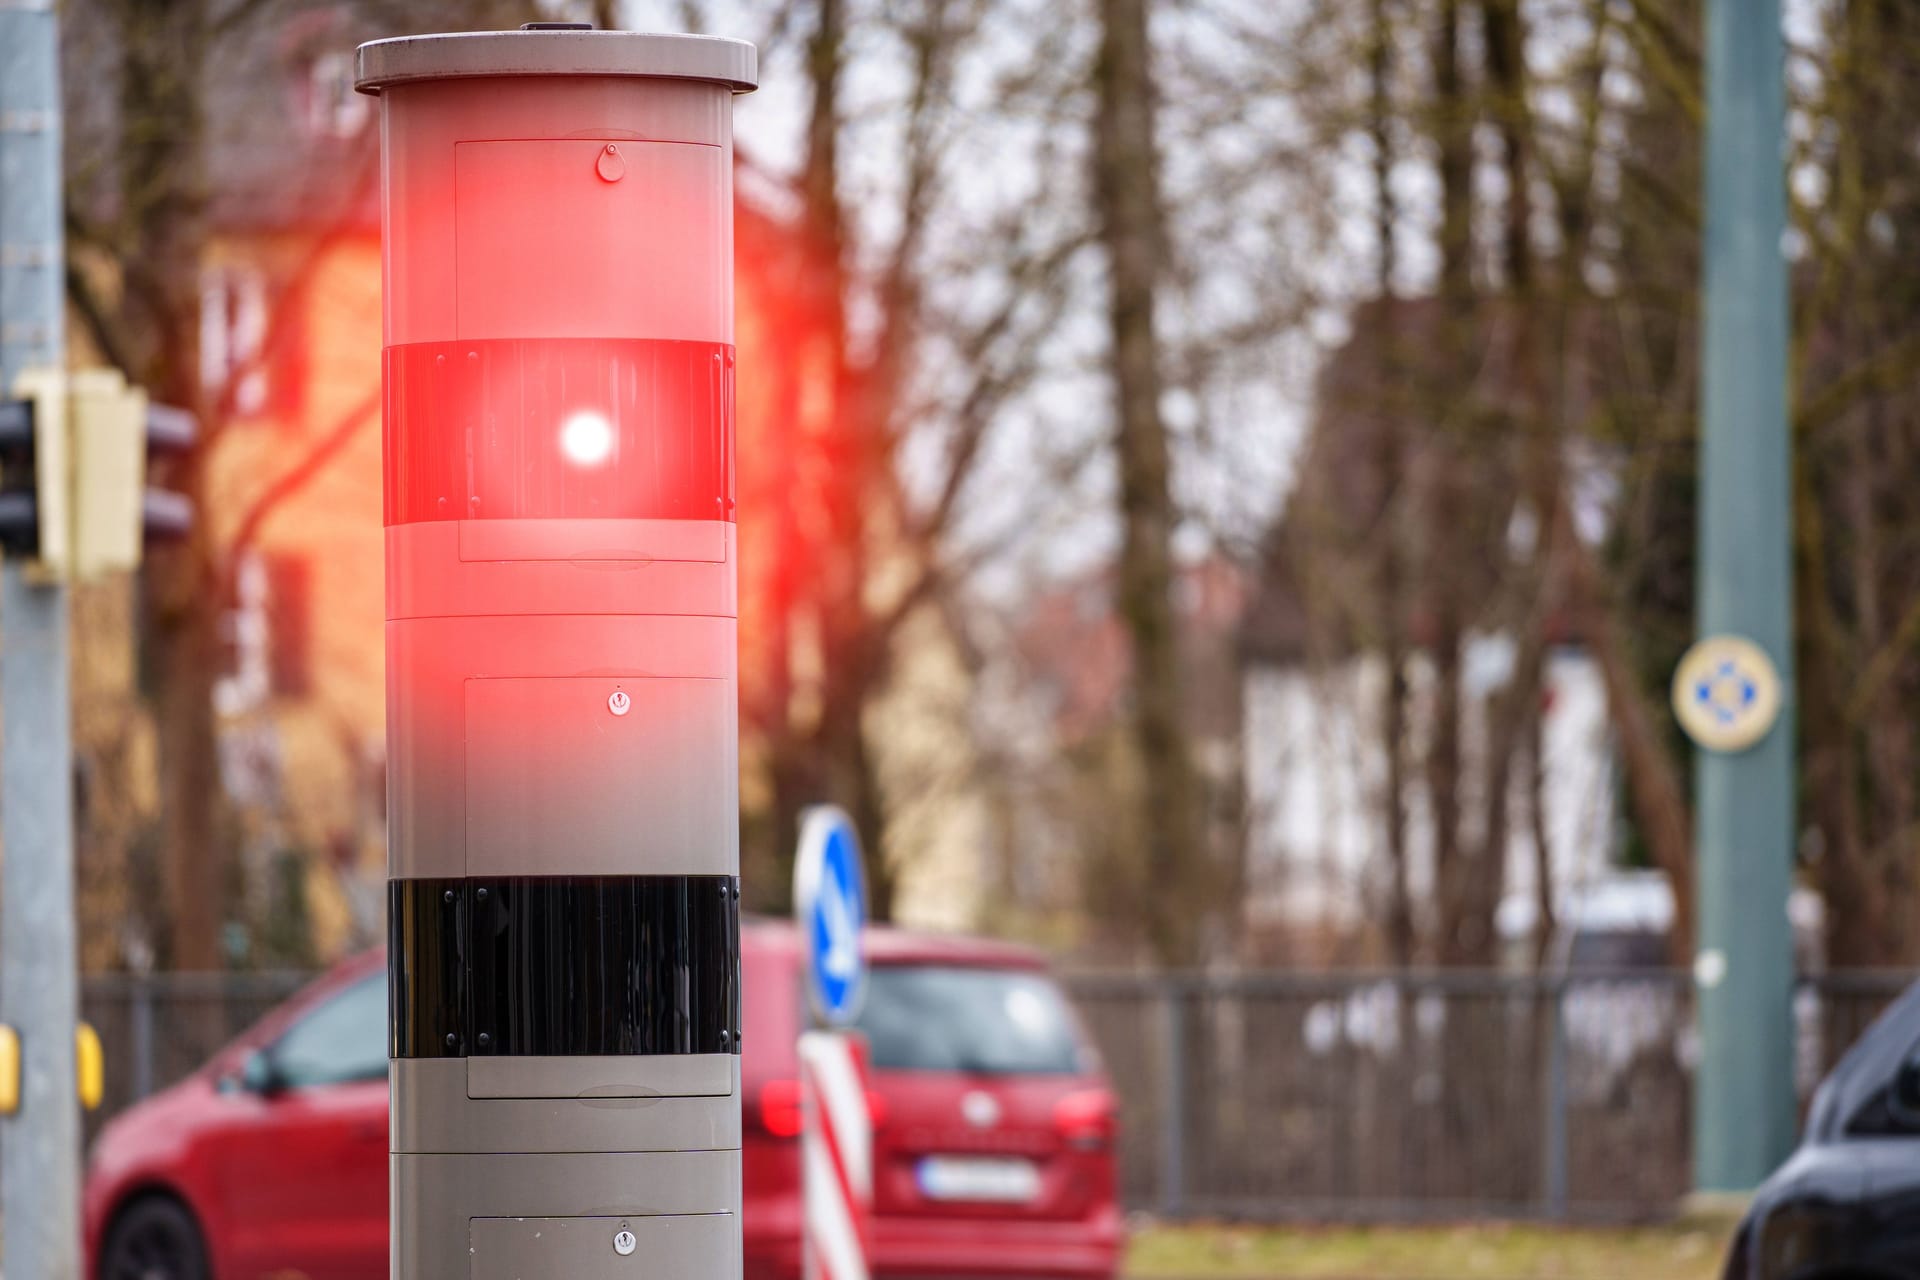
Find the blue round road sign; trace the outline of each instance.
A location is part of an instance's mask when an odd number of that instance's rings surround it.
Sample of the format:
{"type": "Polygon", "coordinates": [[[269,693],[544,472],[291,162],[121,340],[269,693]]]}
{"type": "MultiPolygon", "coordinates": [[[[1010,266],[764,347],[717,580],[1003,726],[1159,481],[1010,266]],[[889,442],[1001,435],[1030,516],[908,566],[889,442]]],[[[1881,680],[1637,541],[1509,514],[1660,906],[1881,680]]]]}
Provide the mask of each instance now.
{"type": "Polygon", "coordinates": [[[846,1026],[857,1017],[865,990],[866,964],[861,938],[867,907],[861,852],[857,833],[849,816],[836,807],[822,806],[807,810],[803,818],[795,869],[794,896],[796,917],[805,951],[805,974],[810,1003],[819,1019],[834,1026],[846,1026]]]}

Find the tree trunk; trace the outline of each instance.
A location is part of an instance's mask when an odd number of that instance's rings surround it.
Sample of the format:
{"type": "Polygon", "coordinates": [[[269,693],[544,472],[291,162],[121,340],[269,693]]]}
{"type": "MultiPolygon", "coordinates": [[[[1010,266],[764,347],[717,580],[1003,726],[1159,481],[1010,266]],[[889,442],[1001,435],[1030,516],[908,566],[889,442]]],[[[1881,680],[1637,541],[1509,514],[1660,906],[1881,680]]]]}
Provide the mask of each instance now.
{"type": "Polygon", "coordinates": [[[1676,966],[1692,964],[1695,896],[1691,819],[1677,763],[1663,741],[1654,710],[1637,679],[1622,629],[1603,593],[1594,564],[1563,509],[1562,545],[1567,559],[1567,585],[1573,612],[1601,675],[1608,711],[1635,815],[1650,855],[1672,884],[1675,912],[1669,952],[1676,966]]]}
{"type": "Polygon", "coordinates": [[[208,971],[224,967],[220,934],[229,913],[231,877],[229,850],[217,817],[221,794],[212,692],[219,655],[216,610],[206,607],[202,593],[213,589],[203,528],[189,544],[153,554],[148,572],[157,583],[150,632],[156,651],[163,850],[162,883],[167,905],[168,935],[162,952],[171,968],[208,971]]]}
{"type": "MultiPolygon", "coordinates": [[[[163,401],[195,407],[207,420],[198,367],[199,271],[206,243],[204,89],[210,18],[202,0],[158,4],[121,0],[115,7],[122,56],[119,101],[124,139],[119,151],[127,316],[146,338],[134,376],[163,401]]],[[[201,481],[204,449],[175,462],[169,483],[194,500],[201,517],[186,543],[154,553],[146,570],[152,671],[157,680],[162,824],[161,878],[170,922],[163,954],[176,969],[221,968],[220,931],[228,912],[228,852],[218,816],[222,793],[211,695],[219,658],[218,619],[222,604],[201,481]]]]}
{"type": "MultiPolygon", "coordinates": [[[[1460,952],[1461,821],[1463,776],[1461,663],[1464,635],[1457,541],[1462,510],[1463,452],[1455,438],[1458,429],[1444,422],[1433,443],[1433,475],[1424,533],[1428,559],[1425,588],[1432,625],[1431,651],[1435,677],[1434,713],[1425,765],[1434,834],[1434,867],[1437,896],[1435,954],[1442,962],[1460,952]]],[[[1458,0],[1441,0],[1434,38],[1435,123],[1442,190],[1440,343],[1450,356],[1440,366],[1444,380],[1471,366],[1465,358],[1473,309],[1471,127],[1460,65],[1460,5],[1458,0]]],[[[1441,390],[1450,397],[1460,396],[1462,387],[1443,384],[1441,390]]]]}
{"type": "MultiPolygon", "coordinates": [[[[1459,966],[1492,967],[1500,961],[1496,915],[1505,890],[1513,807],[1514,766],[1525,750],[1528,725],[1536,718],[1553,596],[1552,566],[1559,492],[1558,452],[1540,375],[1541,353],[1530,234],[1531,209],[1525,160],[1526,86],[1521,52],[1525,34],[1515,0],[1488,0],[1483,9],[1490,109],[1502,140],[1508,192],[1502,248],[1505,287],[1514,304],[1493,314],[1519,318],[1511,338],[1510,409],[1499,416],[1526,487],[1513,493],[1531,505],[1539,527],[1530,563],[1510,569],[1501,591],[1509,596],[1503,630],[1517,650],[1509,683],[1484,703],[1481,757],[1476,763],[1482,810],[1477,843],[1459,854],[1450,928],[1442,944],[1452,950],[1442,961],[1459,966]]],[[[1488,498],[1508,510],[1503,467],[1488,498]]]]}
{"type": "Polygon", "coordinates": [[[1118,565],[1118,608],[1132,648],[1132,736],[1141,772],[1140,805],[1148,892],[1146,939],[1156,959],[1166,965],[1191,964],[1199,958],[1210,873],[1200,829],[1198,787],[1183,720],[1171,542],[1175,524],[1167,433],[1160,406],[1162,388],[1154,310],[1156,289],[1165,259],[1160,216],[1147,0],[1102,0],[1102,39],[1097,68],[1098,116],[1095,183],[1101,234],[1110,272],[1111,369],[1116,399],[1116,437],[1122,541],[1118,565]]]}
{"type": "Polygon", "coordinates": [[[1541,698],[1535,698],[1527,729],[1526,761],[1528,784],[1528,805],[1534,857],[1536,913],[1533,959],[1536,969],[1545,969],[1557,927],[1554,862],[1547,806],[1545,755],[1545,723],[1541,698]]]}
{"type": "MultiPolygon", "coordinates": [[[[894,884],[886,843],[884,796],[865,735],[865,712],[884,679],[887,640],[867,606],[867,511],[884,486],[886,412],[890,393],[853,362],[846,312],[845,216],[838,195],[839,92],[846,31],[842,0],[820,0],[805,63],[812,93],[801,181],[803,237],[794,354],[800,385],[796,385],[797,485],[817,492],[806,522],[790,510],[782,516],[781,556],[786,557],[775,624],[784,634],[816,644],[814,669],[796,672],[791,642],[775,657],[780,698],[771,715],[775,866],[789,870],[804,807],[833,802],[847,810],[864,842],[871,913],[879,920],[891,918],[894,884]],[[796,708],[792,694],[807,679],[818,703],[796,708]],[[811,630],[793,625],[802,615],[814,624],[811,630]],[[826,408],[806,413],[809,402],[826,408]]],[[[766,896],[784,901],[784,885],[766,896]]]]}
{"type": "Polygon", "coordinates": [[[1459,53],[1461,12],[1460,0],[1440,0],[1434,49],[1435,116],[1442,211],[1440,235],[1441,263],[1441,295],[1456,308],[1470,298],[1473,289],[1472,270],[1472,122],[1461,70],[1459,53]]]}
{"type": "Polygon", "coordinates": [[[1518,0],[1487,0],[1484,9],[1486,57],[1493,121],[1501,139],[1508,184],[1503,240],[1507,287],[1517,294],[1525,295],[1532,285],[1531,205],[1526,156],[1529,117],[1524,56],[1525,30],[1518,0]]]}
{"type": "MultiPolygon", "coordinates": [[[[1385,763],[1384,839],[1388,862],[1388,895],[1385,939],[1388,962],[1398,968],[1412,965],[1416,944],[1407,850],[1407,736],[1410,730],[1407,664],[1409,659],[1402,541],[1397,509],[1405,469],[1404,424],[1392,406],[1378,416],[1380,488],[1384,504],[1378,550],[1382,661],[1385,668],[1381,714],[1385,763]]],[[[1386,0],[1372,0],[1369,62],[1378,270],[1376,293],[1383,300],[1382,383],[1389,386],[1399,357],[1396,294],[1398,209],[1392,183],[1394,158],[1392,82],[1394,29],[1386,0]]]]}

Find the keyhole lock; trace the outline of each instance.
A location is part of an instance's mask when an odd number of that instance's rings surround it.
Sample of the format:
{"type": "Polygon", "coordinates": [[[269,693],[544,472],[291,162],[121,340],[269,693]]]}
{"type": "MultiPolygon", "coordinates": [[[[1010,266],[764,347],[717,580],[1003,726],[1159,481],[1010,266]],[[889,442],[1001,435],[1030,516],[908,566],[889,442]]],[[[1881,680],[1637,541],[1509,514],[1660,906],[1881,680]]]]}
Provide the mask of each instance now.
{"type": "Polygon", "coordinates": [[[634,1233],[623,1227],[613,1236],[613,1247],[616,1254],[623,1257],[632,1255],[637,1247],[637,1239],[634,1233]]]}
{"type": "Polygon", "coordinates": [[[624,716],[631,710],[631,698],[625,691],[616,689],[608,698],[608,708],[614,716],[624,716]]]}

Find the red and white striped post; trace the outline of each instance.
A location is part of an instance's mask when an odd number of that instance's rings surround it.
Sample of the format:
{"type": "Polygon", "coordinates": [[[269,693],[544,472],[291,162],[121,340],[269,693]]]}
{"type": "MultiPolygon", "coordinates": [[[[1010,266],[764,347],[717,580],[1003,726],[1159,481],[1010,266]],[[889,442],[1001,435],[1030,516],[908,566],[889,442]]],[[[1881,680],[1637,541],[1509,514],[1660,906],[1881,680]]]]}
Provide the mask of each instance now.
{"type": "Polygon", "coordinates": [[[816,1028],[800,1035],[803,1280],[868,1280],[873,1166],[867,1043],[851,1026],[858,1015],[865,988],[866,967],[861,937],[867,907],[859,839],[850,818],[838,808],[817,805],[803,816],[794,872],[795,919],[805,950],[805,985],[816,1028]]]}
{"type": "Polygon", "coordinates": [[[815,1030],[803,1033],[798,1043],[802,1088],[803,1280],[869,1280],[869,1228],[873,1186],[872,1127],[865,1038],[855,1032],[815,1030]]]}

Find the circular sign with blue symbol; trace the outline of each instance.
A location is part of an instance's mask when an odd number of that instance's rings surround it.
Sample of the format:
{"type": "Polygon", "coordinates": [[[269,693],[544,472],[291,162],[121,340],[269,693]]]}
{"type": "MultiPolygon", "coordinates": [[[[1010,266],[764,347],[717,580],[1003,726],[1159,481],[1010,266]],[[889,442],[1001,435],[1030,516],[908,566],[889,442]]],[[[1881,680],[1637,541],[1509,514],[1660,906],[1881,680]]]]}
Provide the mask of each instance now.
{"type": "Polygon", "coordinates": [[[1672,692],[1673,709],[1682,728],[1697,744],[1711,751],[1730,752],[1744,751],[1761,741],[1777,721],[1781,705],[1781,683],[1771,659],[1757,644],[1738,636],[1716,636],[1702,639],[1687,652],[1676,670],[1672,692]]]}
{"type": "Polygon", "coordinates": [[[823,1022],[836,1026],[849,1025],[858,1015],[865,988],[866,966],[861,934],[868,909],[859,838],[850,817],[837,807],[821,806],[808,809],[803,816],[795,868],[794,895],[796,917],[805,953],[805,983],[813,1010],[823,1022]]]}

